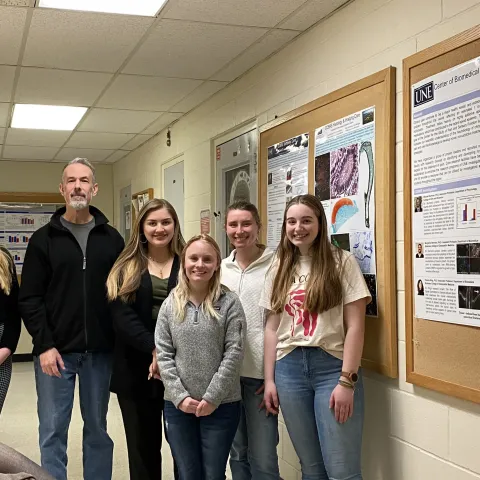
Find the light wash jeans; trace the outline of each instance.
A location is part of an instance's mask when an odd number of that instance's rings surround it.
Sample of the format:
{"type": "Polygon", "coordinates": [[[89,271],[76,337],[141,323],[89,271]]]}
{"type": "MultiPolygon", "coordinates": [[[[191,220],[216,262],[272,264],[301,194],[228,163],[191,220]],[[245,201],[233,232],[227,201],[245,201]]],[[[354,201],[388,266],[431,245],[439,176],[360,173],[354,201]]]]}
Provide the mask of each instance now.
{"type": "Polygon", "coordinates": [[[279,438],[278,431],[278,417],[274,415],[266,416],[266,409],[259,410],[259,406],[263,399],[263,393],[256,395],[255,393],[264,383],[263,379],[241,377],[242,401],[242,408],[239,426],[235,436],[230,454],[230,464],[233,480],[280,480],[277,451],[277,446],[279,438]]]}
{"type": "Polygon", "coordinates": [[[81,414],[84,422],[83,433],[83,464],[85,480],[111,480],[112,472],[113,443],[106,431],[107,426],[106,421],[109,398],[109,388],[112,360],[111,355],[100,353],[73,353],[61,355],[66,369],[61,371],[61,378],[44,374],[41,368],[39,357],[34,357],[35,376],[38,400],[37,405],[39,420],[39,440],[42,466],[57,480],[67,480],[67,446],[68,432],[73,406],[76,377],[79,376],[79,393],[81,414]]]}
{"type": "Polygon", "coordinates": [[[361,452],[364,405],[362,377],[360,371],[354,397],[354,414],[345,424],[338,423],[335,418],[333,409],[328,408],[331,394],[338,383],[343,362],[320,348],[298,347],[276,363],[275,378],[280,405],[288,432],[301,463],[302,480],[362,480],[361,467],[361,452]]]}

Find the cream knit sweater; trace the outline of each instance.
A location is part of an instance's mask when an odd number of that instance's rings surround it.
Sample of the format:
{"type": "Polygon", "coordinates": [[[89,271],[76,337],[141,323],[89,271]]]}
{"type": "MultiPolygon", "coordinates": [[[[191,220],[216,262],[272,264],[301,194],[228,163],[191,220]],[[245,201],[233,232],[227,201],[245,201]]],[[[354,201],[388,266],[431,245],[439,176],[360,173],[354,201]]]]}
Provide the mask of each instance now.
{"type": "Polygon", "coordinates": [[[241,376],[260,379],[264,378],[263,364],[265,311],[259,304],[260,297],[264,284],[267,272],[271,264],[274,254],[273,250],[266,248],[261,257],[251,264],[243,271],[235,260],[235,249],[230,256],[222,260],[221,271],[221,282],[239,296],[245,313],[247,325],[245,351],[241,372],[241,376]]]}

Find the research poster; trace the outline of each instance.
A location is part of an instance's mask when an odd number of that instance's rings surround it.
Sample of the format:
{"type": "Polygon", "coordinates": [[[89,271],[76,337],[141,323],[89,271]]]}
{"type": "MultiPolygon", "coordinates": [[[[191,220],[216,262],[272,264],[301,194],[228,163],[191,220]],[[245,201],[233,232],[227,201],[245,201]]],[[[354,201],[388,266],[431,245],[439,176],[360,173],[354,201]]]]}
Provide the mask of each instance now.
{"type": "Polygon", "coordinates": [[[52,207],[51,211],[34,212],[0,209],[0,245],[8,249],[14,260],[16,268],[17,274],[21,274],[22,272],[24,258],[28,243],[34,231],[48,223],[55,209],[52,207]]]}
{"type": "Polygon", "coordinates": [[[286,205],[294,196],[308,193],[308,166],[309,134],[305,133],[268,147],[267,186],[267,246],[276,249],[280,241],[284,213],[286,205]]]}
{"type": "Polygon", "coordinates": [[[480,106],[480,57],[447,70],[443,71],[412,86],[411,145],[412,196],[411,200],[415,313],[418,318],[480,327],[480,106]]]}
{"type": "Polygon", "coordinates": [[[375,246],[375,109],[373,106],[341,118],[315,130],[315,176],[314,180],[315,194],[321,201],[325,211],[331,242],[339,247],[352,253],[358,262],[372,296],[372,301],[367,307],[367,315],[378,316],[375,246]]]}

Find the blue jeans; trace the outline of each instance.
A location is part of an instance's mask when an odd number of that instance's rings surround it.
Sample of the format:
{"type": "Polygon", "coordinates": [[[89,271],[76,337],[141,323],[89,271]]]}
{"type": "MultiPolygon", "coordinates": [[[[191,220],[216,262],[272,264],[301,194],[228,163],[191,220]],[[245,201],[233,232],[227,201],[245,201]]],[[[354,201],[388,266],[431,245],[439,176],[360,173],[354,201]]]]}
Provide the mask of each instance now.
{"type": "Polygon", "coordinates": [[[34,358],[35,375],[38,400],[37,405],[39,420],[39,440],[42,466],[57,480],[67,480],[67,447],[68,431],[73,407],[76,376],[79,376],[79,395],[81,412],[84,424],[83,431],[83,464],[85,480],[110,480],[112,475],[113,442],[106,431],[107,426],[106,421],[109,398],[109,387],[111,371],[111,355],[99,353],[73,353],[61,355],[66,369],[61,371],[61,378],[44,374],[41,368],[39,356],[34,358]]]}
{"type": "Polygon", "coordinates": [[[230,448],[237,429],[240,416],[240,402],[221,404],[210,416],[197,417],[193,414],[187,414],[176,408],[172,402],[165,401],[164,414],[166,433],[171,450],[177,464],[180,480],[224,480],[230,448]]]}
{"type": "Polygon", "coordinates": [[[364,411],[363,384],[360,371],[354,397],[354,414],[345,424],[338,423],[335,418],[333,409],[328,408],[331,394],[338,383],[343,362],[320,348],[308,348],[298,347],[276,363],[275,379],[280,405],[288,432],[296,452],[300,460],[303,480],[361,480],[361,452],[364,411]]]}
{"type": "Polygon", "coordinates": [[[259,410],[259,406],[263,399],[263,393],[256,395],[255,393],[264,383],[263,379],[241,377],[242,402],[240,422],[235,436],[230,454],[230,464],[233,480],[280,480],[277,451],[277,446],[279,438],[278,431],[278,417],[274,415],[266,416],[266,409],[259,410]]]}

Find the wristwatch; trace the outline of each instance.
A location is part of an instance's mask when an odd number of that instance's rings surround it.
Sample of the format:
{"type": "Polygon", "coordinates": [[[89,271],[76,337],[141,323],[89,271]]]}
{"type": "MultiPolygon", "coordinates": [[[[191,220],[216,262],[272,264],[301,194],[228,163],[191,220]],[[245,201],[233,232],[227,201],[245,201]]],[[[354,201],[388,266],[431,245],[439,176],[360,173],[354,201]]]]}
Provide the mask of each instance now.
{"type": "Polygon", "coordinates": [[[341,376],[347,378],[348,380],[354,384],[358,381],[358,374],[354,372],[348,372],[342,371],[341,374],[341,376]]]}

